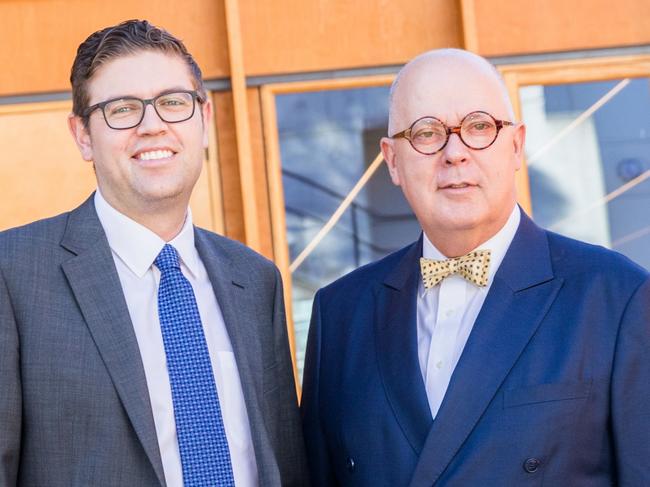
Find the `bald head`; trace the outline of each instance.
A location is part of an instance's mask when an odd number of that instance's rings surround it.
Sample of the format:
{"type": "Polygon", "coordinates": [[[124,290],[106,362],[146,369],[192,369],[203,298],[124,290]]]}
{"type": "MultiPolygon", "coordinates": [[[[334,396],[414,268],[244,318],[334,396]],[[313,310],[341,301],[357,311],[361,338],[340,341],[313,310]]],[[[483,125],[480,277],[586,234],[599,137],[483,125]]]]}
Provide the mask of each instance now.
{"type": "Polygon", "coordinates": [[[440,117],[441,113],[456,109],[461,117],[470,111],[484,110],[499,118],[514,120],[514,113],[504,81],[495,67],[483,58],[470,52],[458,49],[440,49],[426,52],[413,59],[400,70],[391,86],[389,108],[389,128],[387,132],[391,135],[408,127],[413,121],[422,116],[433,116],[440,117]],[[432,105],[432,99],[440,102],[441,111],[437,113],[423,113],[417,109],[432,105]],[[471,106],[474,100],[486,99],[481,106],[471,106]]]}

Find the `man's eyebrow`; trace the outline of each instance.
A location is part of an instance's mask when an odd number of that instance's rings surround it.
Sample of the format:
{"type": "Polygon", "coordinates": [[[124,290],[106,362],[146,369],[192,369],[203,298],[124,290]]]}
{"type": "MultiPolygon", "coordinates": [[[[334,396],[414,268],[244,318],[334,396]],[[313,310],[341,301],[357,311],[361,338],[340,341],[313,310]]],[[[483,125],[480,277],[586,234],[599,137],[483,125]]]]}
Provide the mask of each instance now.
{"type": "MultiPolygon", "coordinates": [[[[193,86],[189,88],[184,86],[174,86],[158,92],[150,98],[155,98],[159,96],[171,93],[182,91],[184,92],[189,91],[197,91],[193,86]]],[[[98,103],[111,100],[116,100],[128,98],[147,99],[133,94],[123,94],[119,95],[106,97],[98,103]]]]}

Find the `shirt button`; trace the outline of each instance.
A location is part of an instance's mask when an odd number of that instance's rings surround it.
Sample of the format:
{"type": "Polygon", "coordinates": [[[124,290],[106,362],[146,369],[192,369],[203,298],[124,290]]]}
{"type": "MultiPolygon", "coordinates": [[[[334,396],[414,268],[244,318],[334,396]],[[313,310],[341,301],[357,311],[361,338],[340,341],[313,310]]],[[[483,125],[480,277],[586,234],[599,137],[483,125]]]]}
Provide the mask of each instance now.
{"type": "Polygon", "coordinates": [[[524,470],[529,473],[533,473],[537,471],[541,463],[539,459],[535,458],[530,458],[526,459],[523,465],[524,470]]]}
{"type": "Polygon", "coordinates": [[[350,473],[351,473],[354,471],[355,467],[355,463],[353,458],[352,457],[348,457],[347,462],[347,468],[350,473]]]}
{"type": "Polygon", "coordinates": [[[445,314],[447,316],[445,317],[450,317],[454,314],[454,310],[452,309],[448,309],[450,310],[447,310],[445,314]]]}
{"type": "Polygon", "coordinates": [[[436,365],[436,368],[441,369],[443,365],[443,362],[442,361],[438,361],[435,365],[436,365]]]}

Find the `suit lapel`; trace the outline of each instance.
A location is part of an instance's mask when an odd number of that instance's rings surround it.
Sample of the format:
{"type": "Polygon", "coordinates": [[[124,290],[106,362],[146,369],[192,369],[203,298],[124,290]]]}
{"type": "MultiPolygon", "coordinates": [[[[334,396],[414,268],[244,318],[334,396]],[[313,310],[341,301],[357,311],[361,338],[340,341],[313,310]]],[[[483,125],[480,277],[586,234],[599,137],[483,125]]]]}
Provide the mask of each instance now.
{"type": "Polygon", "coordinates": [[[260,337],[257,329],[259,318],[255,319],[257,315],[257,302],[248,289],[248,277],[233,265],[232,259],[227,256],[223,250],[210,242],[208,237],[199,230],[195,230],[195,244],[209,276],[218,303],[221,310],[234,353],[246,399],[257,395],[259,382],[258,373],[262,369],[260,337]]]}
{"type": "Polygon", "coordinates": [[[224,250],[222,246],[216,244],[203,231],[195,229],[195,244],[209,276],[232,346],[239,375],[247,411],[260,479],[274,476],[272,472],[265,471],[268,467],[276,464],[273,455],[260,405],[264,402],[262,387],[262,349],[258,327],[261,321],[269,320],[270,316],[261,316],[256,297],[251,290],[248,276],[233,262],[234,256],[224,250]]]}
{"type": "Polygon", "coordinates": [[[376,343],[379,368],[387,397],[399,424],[415,453],[419,455],[432,421],[418,359],[416,320],[419,259],[421,255],[422,238],[408,249],[392,273],[388,275],[378,292],[377,301],[376,343]]]}
{"type": "Polygon", "coordinates": [[[164,476],[143,365],[138,345],[111,252],[103,230],[96,214],[92,195],[84,204],[70,214],[67,227],[61,245],[76,255],[63,263],[62,267],[91,334],[134,429],[157,475],[161,485],[165,485],[164,476]]]}
{"type": "Polygon", "coordinates": [[[427,437],[423,451],[413,476],[411,486],[430,486],[436,482],[472,431],[535,332],[556,296],[562,284],[562,280],[553,278],[547,239],[544,232],[533,224],[522,212],[522,219],[516,235],[497,273],[453,375],[439,412],[427,437]]]}

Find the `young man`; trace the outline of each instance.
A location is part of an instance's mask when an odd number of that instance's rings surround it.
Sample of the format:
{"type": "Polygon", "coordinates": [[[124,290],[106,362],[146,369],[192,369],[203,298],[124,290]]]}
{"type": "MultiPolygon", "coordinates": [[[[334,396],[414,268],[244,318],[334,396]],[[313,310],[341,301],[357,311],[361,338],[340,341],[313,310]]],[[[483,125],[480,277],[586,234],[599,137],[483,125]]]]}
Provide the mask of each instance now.
{"type": "Polygon", "coordinates": [[[73,109],[69,125],[83,158],[93,163],[98,191],[73,212],[0,233],[0,485],[92,486],[216,486],[305,486],[305,461],[288,343],[279,273],[271,263],[244,246],[193,226],[188,203],[202,166],[212,108],[204,90],[200,69],[180,40],[145,21],[129,21],[94,33],[79,47],[72,69],[73,109]]]}
{"type": "Polygon", "coordinates": [[[356,271],[325,288],[316,295],[308,345],[302,403],[307,451],[314,485],[374,486],[508,486],[545,485],[571,486],[650,485],[650,387],[650,280],[648,273],[617,253],[550,233],[536,226],[516,205],[515,176],[523,158],[525,127],[513,121],[513,111],[501,79],[488,61],[462,50],[442,50],[422,54],[404,67],[392,87],[388,136],[380,144],[393,181],[402,189],[424,232],[420,239],[409,247],[356,271]]]}

